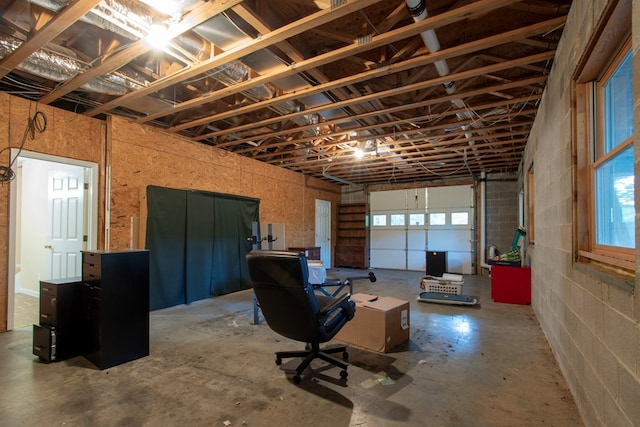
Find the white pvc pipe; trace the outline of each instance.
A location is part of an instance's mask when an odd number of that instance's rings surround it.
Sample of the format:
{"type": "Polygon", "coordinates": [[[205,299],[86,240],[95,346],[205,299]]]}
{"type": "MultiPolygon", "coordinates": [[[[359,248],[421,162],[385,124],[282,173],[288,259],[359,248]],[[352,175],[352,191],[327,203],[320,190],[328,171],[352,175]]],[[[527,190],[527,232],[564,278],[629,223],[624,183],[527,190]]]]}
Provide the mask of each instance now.
{"type": "MultiPolygon", "coordinates": [[[[429,16],[426,8],[426,2],[423,0],[405,0],[414,21],[417,22],[424,20],[429,16]]],[[[421,37],[427,49],[432,53],[439,51],[441,48],[438,37],[432,28],[421,33],[421,37]]],[[[446,60],[440,60],[433,63],[439,76],[445,76],[451,74],[446,60]]],[[[455,82],[450,82],[444,85],[445,89],[448,94],[456,93],[455,82]]],[[[464,105],[461,99],[455,99],[451,101],[458,107],[461,108],[460,104],[464,105]]]]}
{"type": "MultiPolygon", "coordinates": [[[[428,14],[426,6],[426,0],[405,0],[414,21],[418,22],[427,18],[428,14]]],[[[428,50],[432,53],[437,52],[441,47],[435,31],[432,29],[421,32],[421,37],[428,50]]],[[[433,63],[439,76],[446,76],[451,73],[446,60],[440,60],[433,63]]],[[[453,94],[457,92],[457,88],[455,86],[455,82],[451,81],[443,85],[447,94],[453,94]]],[[[456,98],[451,100],[452,104],[458,108],[463,108],[466,106],[461,98],[456,98]]],[[[470,119],[471,116],[467,110],[456,114],[459,120],[470,119]]],[[[474,145],[473,134],[469,132],[464,134],[469,141],[469,145],[474,145]]]]}

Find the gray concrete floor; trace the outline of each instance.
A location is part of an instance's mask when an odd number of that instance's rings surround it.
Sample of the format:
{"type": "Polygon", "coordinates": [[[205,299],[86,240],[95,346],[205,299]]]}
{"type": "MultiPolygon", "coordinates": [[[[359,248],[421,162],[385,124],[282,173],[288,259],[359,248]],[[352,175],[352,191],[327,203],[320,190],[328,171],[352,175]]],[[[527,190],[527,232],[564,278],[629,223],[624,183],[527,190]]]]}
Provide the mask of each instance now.
{"type": "MultiPolygon", "coordinates": [[[[410,340],[387,354],[349,347],[349,377],[339,381],[339,369],[318,361],[303,375],[301,384],[294,384],[290,376],[300,360],[290,358],[275,366],[274,351],[300,349],[305,346],[274,334],[264,322],[253,325],[253,293],[249,290],[150,313],[151,355],[101,372],[82,357],[49,364],[40,363],[31,352],[31,327],[0,334],[0,425],[9,426],[65,425],[70,426],[373,426],[582,426],[583,422],[530,306],[493,303],[490,297],[490,278],[466,275],[463,293],[479,296],[479,304],[472,307],[417,302],[421,272],[375,270],[379,281],[356,280],[353,292],[364,292],[410,300],[410,340]]],[[[331,272],[341,276],[363,276],[363,271],[343,269],[331,272]]]]}

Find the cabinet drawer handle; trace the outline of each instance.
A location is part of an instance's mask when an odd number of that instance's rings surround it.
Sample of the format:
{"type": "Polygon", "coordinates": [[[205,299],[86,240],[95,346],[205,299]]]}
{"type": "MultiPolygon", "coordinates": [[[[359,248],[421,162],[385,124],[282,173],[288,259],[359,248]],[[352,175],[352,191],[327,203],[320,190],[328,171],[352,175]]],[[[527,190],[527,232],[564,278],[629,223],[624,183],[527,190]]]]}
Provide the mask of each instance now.
{"type": "Polygon", "coordinates": [[[42,318],[46,318],[45,319],[49,317],[47,314],[42,314],[40,315],[42,318]]]}
{"type": "Polygon", "coordinates": [[[50,289],[46,287],[42,287],[41,290],[41,291],[45,292],[49,292],[50,290],[50,289]]]}

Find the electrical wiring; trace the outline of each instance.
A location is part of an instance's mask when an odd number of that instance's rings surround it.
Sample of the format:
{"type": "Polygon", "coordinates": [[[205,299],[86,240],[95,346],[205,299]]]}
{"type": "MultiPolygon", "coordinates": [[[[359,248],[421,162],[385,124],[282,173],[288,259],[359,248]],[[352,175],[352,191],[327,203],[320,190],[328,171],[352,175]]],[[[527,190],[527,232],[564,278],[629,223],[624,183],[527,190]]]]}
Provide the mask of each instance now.
{"type": "Polygon", "coordinates": [[[47,125],[47,118],[44,112],[37,111],[28,122],[18,148],[18,151],[12,160],[11,156],[10,125],[8,129],[9,135],[8,139],[9,141],[8,146],[0,150],[0,155],[5,151],[9,151],[9,162],[8,166],[0,166],[0,183],[4,183],[12,181],[15,177],[15,173],[12,169],[13,164],[19,156],[27,140],[27,139],[34,140],[37,133],[41,133],[45,132],[47,125]]]}

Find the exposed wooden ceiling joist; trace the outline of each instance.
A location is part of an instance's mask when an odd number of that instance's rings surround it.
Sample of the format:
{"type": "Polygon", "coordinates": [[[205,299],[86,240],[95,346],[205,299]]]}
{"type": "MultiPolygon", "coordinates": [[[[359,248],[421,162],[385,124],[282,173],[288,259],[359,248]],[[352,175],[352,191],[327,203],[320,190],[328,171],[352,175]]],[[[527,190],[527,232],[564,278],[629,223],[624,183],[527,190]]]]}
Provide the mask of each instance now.
{"type": "Polygon", "coordinates": [[[481,0],[466,2],[439,0],[427,1],[428,17],[415,23],[403,0],[346,0],[339,2],[304,0],[182,0],[175,5],[185,8],[171,18],[149,1],[129,0],[69,0],[67,4],[36,0],[27,8],[17,0],[0,0],[0,80],[0,90],[95,117],[116,114],[205,144],[322,179],[371,185],[415,183],[434,180],[469,178],[482,172],[516,171],[543,92],[571,0],[481,0]],[[166,50],[152,50],[146,39],[151,22],[162,22],[171,41],[166,50]],[[127,11],[131,22],[98,20],[110,6],[127,11]],[[441,47],[432,53],[420,35],[432,31],[441,47]],[[357,160],[353,155],[358,147],[377,153],[357,160]]]}

